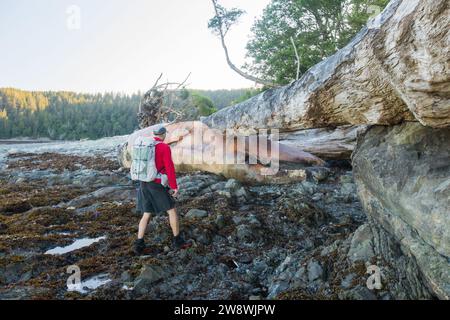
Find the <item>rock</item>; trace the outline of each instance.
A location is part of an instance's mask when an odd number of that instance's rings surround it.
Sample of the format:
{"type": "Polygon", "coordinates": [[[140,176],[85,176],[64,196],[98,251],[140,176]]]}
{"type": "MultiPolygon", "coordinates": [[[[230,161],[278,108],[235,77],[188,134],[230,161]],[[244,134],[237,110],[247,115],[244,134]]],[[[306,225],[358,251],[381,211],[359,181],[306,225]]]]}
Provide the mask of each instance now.
{"type": "Polygon", "coordinates": [[[232,194],[228,191],[223,190],[219,190],[218,192],[217,190],[217,194],[221,196],[225,196],[227,198],[232,198],[232,194]]]}
{"type": "Polygon", "coordinates": [[[127,283],[131,281],[132,279],[132,278],[129,272],[127,271],[123,271],[125,272],[122,272],[120,279],[122,282],[127,283]]]}
{"type": "Polygon", "coordinates": [[[195,241],[204,245],[207,245],[211,243],[212,237],[210,233],[206,231],[195,228],[192,233],[192,238],[196,240],[195,241]]]}
{"type": "Polygon", "coordinates": [[[313,195],[315,192],[316,188],[315,184],[308,181],[304,181],[300,184],[302,192],[308,195],[313,195]]]}
{"type": "Polygon", "coordinates": [[[267,272],[268,267],[267,263],[266,263],[263,261],[255,261],[253,265],[253,270],[258,273],[261,274],[263,274],[266,270],[267,272]]]}
{"type": "Polygon", "coordinates": [[[321,252],[321,257],[326,256],[337,250],[338,250],[339,246],[341,245],[341,241],[340,240],[336,240],[336,241],[332,243],[332,244],[328,246],[323,248],[321,252]]]}
{"type": "Polygon", "coordinates": [[[340,194],[345,197],[349,197],[356,196],[356,185],[353,183],[343,183],[340,190],[340,194]]]}
{"type": "Polygon", "coordinates": [[[252,230],[250,226],[243,224],[239,225],[238,225],[236,229],[236,235],[239,240],[244,241],[251,241],[254,237],[253,231],[252,230]]]}
{"type": "Polygon", "coordinates": [[[27,286],[17,286],[12,288],[0,291],[0,300],[28,300],[35,299],[44,298],[50,293],[50,289],[41,287],[27,286]]]}
{"type": "Polygon", "coordinates": [[[345,289],[347,289],[351,287],[353,279],[356,277],[356,274],[352,273],[350,273],[343,279],[342,279],[341,283],[341,287],[345,289]]]}
{"type": "Polygon", "coordinates": [[[447,0],[393,0],[380,15],[372,19],[368,23],[349,44],[330,57],[310,69],[300,79],[285,86],[268,90],[241,103],[223,109],[205,118],[203,122],[211,127],[224,130],[234,128],[244,133],[253,132],[259,129],[281,128],[285,131],[351,124],[355,125],[370,124],[390,125],[415,120],[433,128],[450,126],[450,111],[448,97],[448,89],[450,81],[450,70],[447,59],[450,55],[448,18],[450,14],[447,0]]]}
{"type": "Polygon", "coordinates": [[[381,299],[382,300],[392,300],[392,297],[390,293],[388,292],[382,292],[384,293],[380,293],[381,299]]]}
{"type": "Polygon", "coordinates": [[[33,275],[32,270],[30,270],[21,275],[20,280],[18,281],[22,282],[26,282],[29,281],[32,277],[33,275]]]}
{"type": "Polygon", "coordinates": [[[371,258],[375,256],[373,248],[374,244],[373,243],[373,235],[369,225],[367,224],[363,224],[356,230],[352,238],[349,252],[348,253],[348,257],[352,262],[361,261],[366,262],[370,262],[371,258]]]}
{"type": "Polygon", "coordinates": [[[229,179],[226,183],[224,187],[232,192],[233,192],[240,188],[241,185],[240,184],[237,180],[233,179],[229,179]]]}
{"type": "Polygon", "coordinates": [[[397,298],[406,294],[410,299],[429,298],[431,294],[443,299],[450,299],[450,225],[450,186],[449,182],[450,170],[450,128],[438,129],[427,128],[417,123],[406,123],[401,125],[390,127],[373,127],[360,137],[353,157],[354,177],[362,204],[368,216],[370,225],[374,235],[375,253],[383,256],[392,266],[391,276],[401,280],[392,283],[388,281],[388,285],[393,286],[391,293],[397,298]]]}
{"type": "Polygon", "coordinates": [[[278,282],[269,288],[269,292],[267,297],[268,299],[272,299],[276,297],[276,296],[289,288],[289,286],[288,282],[278,282]]]}
{"type": "Polygon", "coordinates": [[[219,230],[224,228],[226,224],[226,223],[225,219],[223,215],[219,214],[219,216],[218,214],[215,220],[215,223],[217,227],[219,230]]]}
{"type": "Polygon", "coordinates": [[[322,268],[318,262],[314,260],[312,260],[308,263],[307,267],[308,275],[308,279],[311,283],[312,282],[322,277],[323,273],[323,269],[322,268]]]}
{"type": "Polygon", "coordinates": [[[0,233],[1,233],[5,232],[8,228],[9,227],[5,224],[0,222],[0,233]]]}
{"type": "Polygon", "coordinates": [[[346,293],[346,297],[347,299],[356,300],[377,300],[377,298],[375,294],[366,287],[358,286],[346,293]]]}
{"type": "Polygon", "coordinates": [[[240,188],[234,192],[234,195],[239,198],[244,198],[244,200],[248,196],[246,191],[244,187],[242,187],[240,188]]]}
{"type": "Polygon", "coordinates": [[[22,281],[28,281],[31,277],[31,273],[27,270],[29,266],[27,262],[21,259],[20,261],[9,264],[3,267],[0,273],[0,282],[6,284],[10,284],[22,281]]]}
{"type": "Polygon", "coordinates": [[[107,186],[109,187],[104,187],[97,190],[88,194],[83,195],[76,198],[64,204],[59,204],[69,207],[83,207],[91,204],[95,201],[102,199],[113,199],[117,201],[125,201],[135,199],[136,195],[136,191],[128,186],[107,186]]]}
{"type": "MultiPolygon", "coordinates": [[[[210,186],[209,189],[212,191],[216,191],[225,189],[225,187],[227,182],[223,181],[216,183],[210,186]]],[[[210,190],[206,189],[204,190],[208,191],[210,190]]]]}
{"type": "Polygon", "coordinates": [[[253,296],[249,296],[249,300],[251,301],[262,300],[262,297],[259,295],[251,295],[253,296]]]}
{"type": "Polygon", "coordinates": [[[233,216],[232,219],[233,223],[237,225],[241,224],[244,219],[243,217],[236,215],[237,216],[233,216]]]}
{"type": "Polygon", "coordinates": [[[246,216],[246,221],[247,219],[249,225],[255,228],[257,228],[261,227],[261,223],[257,217],[256,215],[252,214],[247,217],[246,216]]]}
{"type": "Polygon", "coordinates": [[[159,266],[148,265],[143,267],[141,273],[136,279],[134,283],[134,288],[133,290],[139,293],[144,293],[150,289],[152,285],[161,280],[165,278],[167,274],[166,270],[159,266]]]}
{"type": "Polygon", "coordinates": [[[21,177],[17,179],[15,183],[18,184],[22,183],[26,181],[26,179],[22,177],[21,177]]]}
{"type": "Polygon", "coordinates": [[[312,178],[317,182],[320,182],[324,180],[329,176],[330,172],[331,171],[327,168],[319,167],[310,170],[312,178]]]}
{"type": "Polygon", "coordinates": [[[340,176],[339,181],[341,184],[350,183],[354,183],[353,176],[352,172],[350,171],[345,174],[340,176]]]}
{"type": "Polygon", "coordinates": [[[208,215],[207,211],[203,210],[196,209],[192,209],[188,211],[185,216],[187,218],[204,218],[208,216],[208,215]]]}

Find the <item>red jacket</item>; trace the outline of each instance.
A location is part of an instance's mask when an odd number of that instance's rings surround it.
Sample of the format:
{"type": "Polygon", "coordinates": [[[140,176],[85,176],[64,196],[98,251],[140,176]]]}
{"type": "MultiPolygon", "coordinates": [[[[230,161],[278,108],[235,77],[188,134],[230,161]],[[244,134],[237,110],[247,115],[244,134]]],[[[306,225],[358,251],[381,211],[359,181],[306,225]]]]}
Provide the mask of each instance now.
{"type": "MultiPolygon", "coordinates": [[[[167,175],[169,187],[172,189],[177,189],[176,177],[174,164],[172,159],[170,146],[162,142],[156,145],[155,150],[155,164],[158,171],[159,172],[167,175]]],[[[160,183],[162,179],[155,179],[154,182],[160,183]]],[[[153,137],[157,141],[164,141],[157,137],[153,137]]]]}

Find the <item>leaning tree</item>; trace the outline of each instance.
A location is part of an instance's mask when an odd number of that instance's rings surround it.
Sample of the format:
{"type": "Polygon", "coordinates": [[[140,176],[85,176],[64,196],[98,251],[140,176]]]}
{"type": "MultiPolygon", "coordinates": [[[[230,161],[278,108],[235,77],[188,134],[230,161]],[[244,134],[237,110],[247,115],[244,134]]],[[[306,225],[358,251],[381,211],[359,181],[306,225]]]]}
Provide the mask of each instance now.
{"type": "Polygon", "coordinates": [[[225,54],[226,60],[230,68],[237,73],[243,77],[249,80],[269,87],[274,85],[273,82],[253,76],[240,70],[231,60],[227,46],[225,40],[225,38],[232,25],[236,23],[241,16],[246,12],[237,8],[227,9],[220,5],[217,0],[211,0],[214,7],[215,12],[215,16],[209,20],[208,24],[208,28],[212,31],[212,33],[220,37],[222,46],[225,54]]]}

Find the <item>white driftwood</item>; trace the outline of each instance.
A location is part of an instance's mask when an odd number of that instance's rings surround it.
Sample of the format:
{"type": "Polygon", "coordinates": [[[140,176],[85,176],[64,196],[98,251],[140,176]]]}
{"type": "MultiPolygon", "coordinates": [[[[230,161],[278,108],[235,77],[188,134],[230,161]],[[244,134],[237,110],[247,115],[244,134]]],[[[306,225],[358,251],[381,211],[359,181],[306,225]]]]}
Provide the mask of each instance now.
{"type": "Polygon", "coordinates": [[[445,127],[450,125],[450,37],[450,4],[448,0],[393,0],[381,14],[369,22],[367,26],[345,47],[332,56],[312,68],[300,79],[286,86],[266,91],[246,101],[220,111],[202,120],[211,127],[220,129],[231,128],[238,129],[245,133],[264,128],[278,128],[283,131],[345,125],[379,124],[386,125],[396,124],[405,121],[419,121],[424,125],[434,127],[445,127]]]}

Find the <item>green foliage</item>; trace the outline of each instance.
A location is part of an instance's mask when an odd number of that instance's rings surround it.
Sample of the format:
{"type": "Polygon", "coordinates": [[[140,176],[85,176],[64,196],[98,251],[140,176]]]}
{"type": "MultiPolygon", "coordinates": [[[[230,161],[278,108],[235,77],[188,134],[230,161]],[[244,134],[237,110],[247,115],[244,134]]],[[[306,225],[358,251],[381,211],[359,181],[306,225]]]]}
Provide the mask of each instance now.
{"type": "Polygon", "coordinates": [[[208,98],[212,100],[214,106],[218,109],[224,108],[233,104],[249,90],[253,89],[222,89],[220,90],[195,90],[195,92],[208,98]]]}
{"type": "Polygon", "coordinates": [[[233,104],[236,104],[247,100],[253,97],[264,91],[264,89],[247,89],[242,95],[235,100],[234,99],[233,104]]]}
{"type": "Polygon", "coordinates": [[[192,103],[194,107],[198,110],[198,114],[201,116],[207,116],[217,111],[217,110],[214,106],[212,100],[207,97],[201,95],[195,92],[194,92],[190,95],[192,95],[192,103]]]}
{"type": "Polygon", "coordinates": [[[252,29],[253,36],[247,45],[247,56],[252,59],[252,64],[246,64],[245,68],[265,79],[269,79],[279,84],[285,84],[295,79],[297,67],[295,53],[291,40],[292,38],[298,51],[300,59],[300,75],[304,73],[310,68],[346,45],[366,23],[371,13],[371,6],[377,6],[382,10],[389,1],[385,0],[274,0],[266,7],[261,18],[256,21],[252,29]]]}
{"type": "Polygon", "coordinates": [[[215,6],[217,13],[213,18],[209,20],[208,24],[208,28],[215,34],[219,36],[222,34],[224,37],[232,25],[237,22],[240,17],[246,12],[237,8],[227,9],[220,5],[215,1],[215,6]]]}

